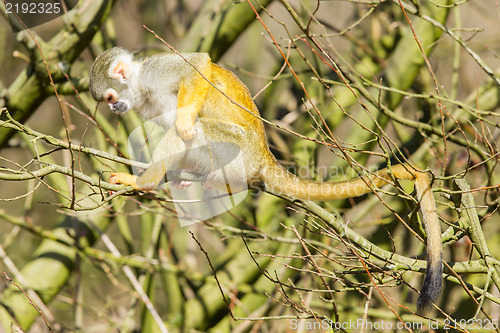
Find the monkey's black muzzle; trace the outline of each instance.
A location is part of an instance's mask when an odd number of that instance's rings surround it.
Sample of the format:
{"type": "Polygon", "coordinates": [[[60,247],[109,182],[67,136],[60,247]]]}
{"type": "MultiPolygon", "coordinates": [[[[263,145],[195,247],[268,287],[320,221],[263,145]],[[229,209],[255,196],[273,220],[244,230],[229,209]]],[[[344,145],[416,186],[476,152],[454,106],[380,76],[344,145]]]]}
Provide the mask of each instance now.
{"type": "Polygon", "coordinates": [[[112,111],[116,113],[123,113],[129,110],[129,106],[128,103],[121,101],[119,101],[115,103],[110,103],[109,106],[111,110],[112,111]]]}

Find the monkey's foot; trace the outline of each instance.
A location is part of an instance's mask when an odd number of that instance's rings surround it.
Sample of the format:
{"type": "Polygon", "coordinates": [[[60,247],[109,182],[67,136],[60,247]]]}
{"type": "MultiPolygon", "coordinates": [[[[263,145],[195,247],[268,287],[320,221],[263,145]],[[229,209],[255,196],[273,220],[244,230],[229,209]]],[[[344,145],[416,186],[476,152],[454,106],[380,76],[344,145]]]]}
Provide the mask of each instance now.
{"type": "Polygon", "coordinates": [[[137,178],[137,176],[126,173],[119,172],[115,172],[111,174],[111,175],[108,179],[109,183],[126,185],[129,186],[133,186],[135,190],[139,190],[140,189],[136,182],[137,178]]]}
{"type": "Polygon", "coordinates": [[[174,180],[176,181],[171,181],[171,185],[178,189],[185,189],[192,185],[192,181],[178,180],[174,180]]]}

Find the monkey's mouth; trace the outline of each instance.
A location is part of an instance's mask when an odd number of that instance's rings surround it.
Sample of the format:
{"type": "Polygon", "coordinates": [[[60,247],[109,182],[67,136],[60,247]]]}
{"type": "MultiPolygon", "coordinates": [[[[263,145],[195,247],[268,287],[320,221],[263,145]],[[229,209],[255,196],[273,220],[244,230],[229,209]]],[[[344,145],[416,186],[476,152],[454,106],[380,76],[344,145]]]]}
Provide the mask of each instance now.
{"type": "Polygon", "coordinates": [[[127,103],[123,101],[119,101],[115,103],[109,103],[110,110],[116,113],[123,113],[129,110],[129,108],[128,103],[127,103]]]}

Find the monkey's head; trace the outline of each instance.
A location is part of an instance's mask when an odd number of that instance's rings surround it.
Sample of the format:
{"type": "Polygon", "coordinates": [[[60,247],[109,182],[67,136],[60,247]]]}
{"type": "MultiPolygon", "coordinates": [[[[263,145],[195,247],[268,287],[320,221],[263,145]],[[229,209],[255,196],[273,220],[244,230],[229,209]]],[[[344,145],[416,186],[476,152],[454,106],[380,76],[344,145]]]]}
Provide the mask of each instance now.
{"type": "Polygon", "coordinates": [[[91,68],[89,78],[89,89],[93,99],[99,102],[106,102],[112,111],[118,113],[123,113],[134,107],[134,94],[132,85],[135,74],[136,63],[134,61],[132,53],[122,48],[115,47],[104,52],[98,56],[91,68]]]}

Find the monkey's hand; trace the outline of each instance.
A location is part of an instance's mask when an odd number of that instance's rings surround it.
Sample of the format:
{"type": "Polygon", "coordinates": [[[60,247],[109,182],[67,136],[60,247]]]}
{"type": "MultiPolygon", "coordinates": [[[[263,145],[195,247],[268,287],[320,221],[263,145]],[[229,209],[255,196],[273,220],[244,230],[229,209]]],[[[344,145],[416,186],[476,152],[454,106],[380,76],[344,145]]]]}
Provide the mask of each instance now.
{"type": "Polygon", "coordinates": [[[195,136],[196,132],[194,128],[194,126],[186,126],[185,124],[181,124],[178,122],[177,121],[176,125],[179,135],[184,141],[188,141],[193,139],[195,136]]]}
{"type": "Polygon", "coordinates": [[[197,115],[196,108],[191,105],[178,109],[177,113],[176,124],[176,128],[178,132],[180,137],[185,141],[192,140],[195,136],[196,132],[194,126],[197,115]]]}
{"type": "Polygon", "coordinates": [[[120,184],[129,186],[133,186],[134,190],[138,190],[142,189],[137,185],[137,176],[126,173],[120,172],[115,172],[111,174],[112,175],[108,178],[108,182],[114,184],[120,184]]]}

